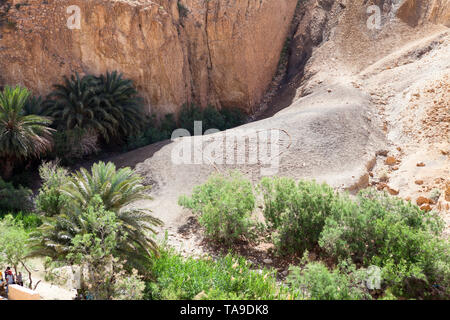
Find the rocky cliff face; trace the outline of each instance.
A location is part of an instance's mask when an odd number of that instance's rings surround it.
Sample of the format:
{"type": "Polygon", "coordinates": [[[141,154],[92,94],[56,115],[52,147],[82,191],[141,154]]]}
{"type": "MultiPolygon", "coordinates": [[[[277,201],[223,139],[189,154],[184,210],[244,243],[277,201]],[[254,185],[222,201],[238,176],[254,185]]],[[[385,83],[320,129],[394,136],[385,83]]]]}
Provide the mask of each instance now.
{"type": "Polygon", "coordinates": [[[443,24],[450,27],[450,9],[449,11],[450,4],[450,0],[404,0],[401,4],[397,13],[398,17],[412,26],[416,26],[423,23],[428,21],[434,23],[438,23],[443,24]]]}
{"type": "Polygon", "coordinates": [[[276,70],[296,6],[298,0],[181,0],[26,0],[3,0],[7,6],[3,8],[5,18],[0,29],[0,85],[19,83],[28,87],[36,94],[48,94],[52,84],[60,82],[63,75],[69,75],[75,72],[96,74],[110,70],[118,70],[133,79],[147,102],[149,110],[160,114],[177,111],[183,103],[193,101],[202,105],[212,104],[218,107],[236,106],[249,112],[260,101],[276,70]],[[73,4],[80,9],[80,29],[69,29],[67,23],[76,24],[75,12],[67,11],[73,4]]]}

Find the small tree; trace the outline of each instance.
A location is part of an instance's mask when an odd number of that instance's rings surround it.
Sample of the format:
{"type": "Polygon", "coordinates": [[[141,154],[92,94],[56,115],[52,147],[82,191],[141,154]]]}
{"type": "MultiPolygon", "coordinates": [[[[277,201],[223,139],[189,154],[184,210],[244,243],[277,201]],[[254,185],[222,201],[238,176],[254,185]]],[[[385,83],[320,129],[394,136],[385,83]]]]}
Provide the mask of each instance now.
{"type": "Polygon", "coordinates": [[[29,239],[28,234],[24,229],[20,221],[15,221],[12,215],[8,215],[2,220],[0,220],[0,263],[5,263],[13,267],[17,275],[19,266],[22,265],[28,273],[29,277],[29,288],[32,289],[32,281],[30,268],[26,264],[26,260],[29,253],[28,241],[29,239]]]}

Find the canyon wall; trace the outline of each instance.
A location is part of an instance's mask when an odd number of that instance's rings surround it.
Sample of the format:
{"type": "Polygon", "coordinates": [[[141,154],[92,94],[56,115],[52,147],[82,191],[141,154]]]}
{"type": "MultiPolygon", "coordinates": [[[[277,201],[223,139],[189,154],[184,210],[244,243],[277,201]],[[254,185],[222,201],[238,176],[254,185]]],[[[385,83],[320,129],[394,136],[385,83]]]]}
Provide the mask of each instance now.
{"type": "Polygon", "coordinates": [[[178,111],[182,104],[193,101],[203,106],[211,104],[217,107],[238,107],[249,112],[259,103],[272,79],[296,8],[297,0],[181,0],[46,0],[3,0],[3,22],[0,27],[0,85],[10,85],[21,84],[31,89],[34,94],[45,95],[51,90],[51,84],[62,82],[62,76],[76,72],[97,74],[110,70],[118,70],[133,80],[145,99],[149,112],[160,114],[178,111]],[[80,8],[80,29],[69,29],[68,22],[74,24],[76,12],[68,10],[71,5],[80,8]]]}

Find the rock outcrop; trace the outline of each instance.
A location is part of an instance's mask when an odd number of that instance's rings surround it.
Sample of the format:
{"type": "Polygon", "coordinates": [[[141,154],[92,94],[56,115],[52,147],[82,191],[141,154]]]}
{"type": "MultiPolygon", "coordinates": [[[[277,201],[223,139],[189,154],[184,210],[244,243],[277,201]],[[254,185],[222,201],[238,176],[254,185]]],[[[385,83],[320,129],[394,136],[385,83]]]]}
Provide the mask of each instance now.
{"type": "Polygon", "coordinates": [[[220,107],[237,106],[248,112],[261,100],[276,70],[298,0],[208,0],[50,0],[46,1],[34,0],[3,0],[6,17],[0,27],[0,85],[19,83],[28,87],[36,94],[46,95],[50,90],[52,84],[61,82],[63,75],[69,75],[75,72],[96,74],[110,70],[117,70],[134,80],[152,112],[162,114],[177,111],[183,103],[193,101],[203,106],[210,104],[220,107]],[[68,23],[76,27],[76,11],[71,11],[70,6],[78,6],[80,15],[80,29],[68,27],[68,23]]]}

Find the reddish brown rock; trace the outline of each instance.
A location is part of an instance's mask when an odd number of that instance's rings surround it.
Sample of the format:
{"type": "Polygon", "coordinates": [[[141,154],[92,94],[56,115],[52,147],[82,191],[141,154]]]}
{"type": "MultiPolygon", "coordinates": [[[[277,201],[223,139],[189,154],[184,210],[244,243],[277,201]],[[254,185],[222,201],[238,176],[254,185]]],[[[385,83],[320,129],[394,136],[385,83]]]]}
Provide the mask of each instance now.
{"type": "Polygon", "coordinates": [[[385,183],[378,183],[377,188],[378,191],[380,191],[387,187],[387,184],[385,183]]]}
{"type": "Polygon", "coordinates": [[[387,190],[391,195],[395,196],[399,194],[399,192],[400,191],[390,188],[388,185],[387,190]]]}
{"type": "Polygon", "coordinates": [[[418,162],[416,166],[419,167],[425,167],[426,166],[425,163],[421,162],[419,162],[419,164],[418,162]]]}
{"type": "Polygon", "coordinates": [[[396,161],[395,157],[389,156],[391,157],[387,157],[386,161],[385,159],[385,164],[391,166],[395,165],[397,163],[397,159],[396,161]]]}
{"type": "Polygon", "coordinates": [[[428,212],[432,210],[431,206],[428,204],[422,206],[419,208],[423,211],[428,212]]]}
{"type": "Polygon", "coordinates": [[[428,198],[421,196],[418,198],[417,198],[416,202],[418,206],[421,206],[425,204],[434,204],[434,201],[428,198]]]}

